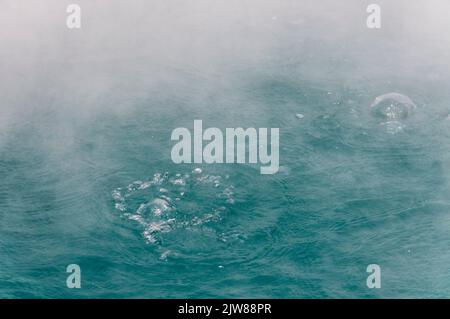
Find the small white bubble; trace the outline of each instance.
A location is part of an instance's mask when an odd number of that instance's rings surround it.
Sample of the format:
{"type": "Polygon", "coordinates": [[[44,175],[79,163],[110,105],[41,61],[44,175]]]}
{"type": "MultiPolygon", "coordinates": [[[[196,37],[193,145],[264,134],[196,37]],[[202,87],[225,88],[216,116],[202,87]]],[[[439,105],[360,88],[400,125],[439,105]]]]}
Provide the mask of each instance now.
{"type": "Polygon", "coordinates": [[[171,252],[172,251],[169,250],[165,251],[161,254],[159,259],[163,261],[166,261],[168,257],[171,253],[171,252]]]}
{"type": "Polygon", "coordinates": [[[185,181],[181,178],[177,178],[179,179],[175,179],[172,183],[175,185],[185,185],[185,181]]]}

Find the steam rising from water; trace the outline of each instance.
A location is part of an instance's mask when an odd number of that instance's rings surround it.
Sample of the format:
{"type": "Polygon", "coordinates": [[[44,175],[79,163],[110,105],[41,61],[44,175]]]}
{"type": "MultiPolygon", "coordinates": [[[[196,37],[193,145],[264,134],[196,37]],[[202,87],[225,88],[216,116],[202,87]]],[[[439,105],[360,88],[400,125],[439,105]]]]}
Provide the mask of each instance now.
{"type": "Polygon", "coordinates": [[[382,11],[382,28],[374,31],[365,27],[367,1],[303,0],[146,0],[74,1],[82,7],[82,29],[70,30],[65,27],[67,1],[43,0],[36,5],[27,0],[2,0],[0,7],[0,297],[47,297],[104,297],[367,297],[367,289],[359,285],[366,261],[386,264],[388,285],[378,292],[380,297],[448,296],[449,232],[449,123],[443,120],[450,112],[450,48],[449,0],[379,0],[382,11]],[[250,167],[233,166],[225,173],[215,165],[202,172],[191,167],[172,165],[170,158],[170,133],[174,127],[187,127],[198,117],[217,127],[280,127],[280,174],[264,178],[250,167]],[[90,288],[74,292],[61,289],[61,270],[75,258],[88,268],[90,288]],[[395,95],[380,97],[368,111],[375,95],[385,92],[400,92],[410,97],[395,95]],[[378,124],[383,123],[388,132],[397,133],[399,127],[411,134],[388,135],[378,124]],[[178,263],[169,257],[181,252],[188,257],[178,263]]]}

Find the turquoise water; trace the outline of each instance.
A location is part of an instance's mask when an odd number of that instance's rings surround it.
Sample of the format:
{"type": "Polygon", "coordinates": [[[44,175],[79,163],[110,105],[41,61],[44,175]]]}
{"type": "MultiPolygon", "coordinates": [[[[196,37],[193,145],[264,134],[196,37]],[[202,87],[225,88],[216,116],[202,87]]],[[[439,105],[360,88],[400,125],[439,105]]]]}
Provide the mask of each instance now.
{"type": "Polygon", "coordinates": [[[130,33],[131,25],[138,29],[152,23],[135,8],[129,9],[130,21],[126,20],[111,39],[111,31],[88,15],[84,33],[50,38],[42,34],[40,42],[16,44],[6,51],[13,71],[8,78],[2,75],[4,115],[0,137],[0,297],[21,298],[87,297],[91,298],[256,297],[291,298],[449,297],[450,229],[449,145],[450,121],[445,118],[450,110],[449,71],[445,47],[427,51],[428,37],[404,37],[409,33],[388,23],[385,30],[368,34],[358,21],[343,24],[329,19],[328,11],[322,16],[305,16],[299,30],[297,19],[282,6],[282,13],[271,14],[274,4],[260,15],[247,13],[236,17],[226,10],[223,16],[217,10],[206,22],[198,16],[175,26],[170,38],[160,42],[152,31],[130,33]],[[261,175],[257,164],[174,164],[170,157],[172,129],[179,127],[192,128],[194,119],[202,119],[204,127],[280,127],[280,171],[273,175],[261,175]],[[387,120],[369,109],[376,96],[394,91],[407,95],[417,105],[413,113],[401,119],[400,131],[382,124],[387,120]],[[66,265],[79,264],[82,271],[82,289],[66,288],[66,265]],[[382,289],[368,289],[366,267],[374,262],[382,268],[382,289]],[[196,20],[211,24],[222,32],[220,42],[198,27],[196,20]],[[210,21],[222,17],[238,20],[238,26],[229,30],[210,21]],[[12,54],[24,48],[31,50],[21,63],[12,54]],[[183,37],[188,33],[195,39],[185,44],[183,37]],[[153,41],[151,46],[141,46],[145,38],[153,41]],[[334,23],[343,27],[325,29],[334,23]],[[93,35],[105,41],[98,45],[93,35]]]}

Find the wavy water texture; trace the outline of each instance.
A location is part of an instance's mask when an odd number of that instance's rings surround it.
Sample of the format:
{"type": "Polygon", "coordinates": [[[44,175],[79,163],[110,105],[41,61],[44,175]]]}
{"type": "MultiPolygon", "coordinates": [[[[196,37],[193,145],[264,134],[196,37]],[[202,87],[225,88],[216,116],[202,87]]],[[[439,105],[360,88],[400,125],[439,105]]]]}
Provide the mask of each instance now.
{"type": "Polygon", "coordinates": [[[76,1],[82,8],[82,29],[73,30],[65,28],[66,1],[44,0],[33,6],[26,0],[2,0],[0,10],[0,297],[13,298],[337,298],[416,298],[449,296],[450,230],[450,58],[449,22],[449,0],[378,0],[382,10],[382,29],[366,28],[367,5],[364,1],[306,0],[142,0],[76,1]],[[182,126],[191,130],[195,119],[202,119],[204,128],[280,128],[280,172],[261,176],[259,164],[174,164],[171,159],[171,131],[182,126]],[[82,289],[66,289],[66,266],[75,263],[82,268],[82,289]],[[378,263],[382,270],[382,289],[366,289],[367,264],[378,263]]]}

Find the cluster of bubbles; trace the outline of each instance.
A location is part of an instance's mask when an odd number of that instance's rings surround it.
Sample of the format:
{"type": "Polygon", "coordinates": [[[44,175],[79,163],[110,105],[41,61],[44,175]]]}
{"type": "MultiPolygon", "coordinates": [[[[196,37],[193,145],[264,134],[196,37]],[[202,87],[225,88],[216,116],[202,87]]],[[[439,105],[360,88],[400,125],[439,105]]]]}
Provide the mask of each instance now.
{"type": "Polygon", "coordinates": [[[142,235],[149,244],[161,245],[164,239],[164,235],[181,228],[186,229],[192,229],[204,224],[220,221],[227,210],[234,202],[234,188],[229,182],[229,176],[224,176],[204,174],[200,168],[196,168],[193,172],[184,174],[156,173],[151,179],[134,181],[127,186],[114,189],[112,195],[116,209],[120,212],[122,216],[137,223],[142,231],[142,235]]]}

